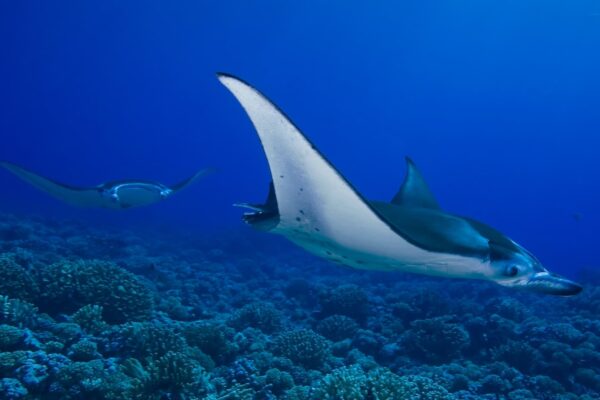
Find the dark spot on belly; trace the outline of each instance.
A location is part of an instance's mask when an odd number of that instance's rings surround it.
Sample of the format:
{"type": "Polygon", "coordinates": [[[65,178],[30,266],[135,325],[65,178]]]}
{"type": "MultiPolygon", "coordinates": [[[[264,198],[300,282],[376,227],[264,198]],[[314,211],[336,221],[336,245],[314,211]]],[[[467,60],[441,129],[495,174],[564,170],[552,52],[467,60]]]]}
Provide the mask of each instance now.
{"type": "Polygon", "coordinates": [[[280,175],[279,177],[283,179],[284,177],[284,175],[280,175]]]}
{"type": "Polygon", "coordinates": [[[361,265],[365,264],[365,262],[361,260],[355,260],[356,263],[361,265]]]}
{"type": "Polygon", "coordinates": [[[303,216],[305,214],[303,210],[301,208],[299,211],[303,216]]]}
{"type": "Polygon", "coordinates": [[[328,251],[326,251],[326,254],[331,256],[332,254],[332,252],[328,251]]]}
{"type": "Polygon", "coordinates": [[[299,222],[301,221],[301,218],[300,217],[296,217],[295,220],[299,222]]]}
{"type": "Polygon", "coordinates": [[[300,192],[301,191],[305,190],[303,188],[299,188],[300,192]]]}
{"type": "Polygon", "coordinates": [[[313,229],[317,232],[320,232],[320,229],[316,227],[313,229]]]}

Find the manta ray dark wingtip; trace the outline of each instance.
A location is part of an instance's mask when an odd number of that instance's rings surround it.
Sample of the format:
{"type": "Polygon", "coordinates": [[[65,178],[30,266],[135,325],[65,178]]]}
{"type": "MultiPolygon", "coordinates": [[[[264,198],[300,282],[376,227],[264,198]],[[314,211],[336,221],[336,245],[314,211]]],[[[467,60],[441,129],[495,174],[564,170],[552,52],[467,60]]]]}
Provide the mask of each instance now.
{"type": "Polygon", "coordinates": [[[194,178],[203,178],[216,173],[220,172],[220,170],[216,167],[207,167],[205,168],[200,170],[195,174],[194,178]]]}
{"type": "Polygon", "coordinates": [[[11,166],[15,166],[16,165],[8,161],[4,160],[0,160],[0,166],[7,167],[11,166]]]}
{"type": "Polygon", "coordinates": [[[205,168],[198,170],[194,176],[203,177],[210,175],[211,175],[220,171],[217,167],[205,167],[205,168]]]}
{"type": "Polygon", "coordinates": [[[219,80],[228,79],[233,79],[244,83],[250,86],[248,83],[236,76],[229,73],[221,72],[217,72],[216,75],[219,80]]]}
{"type": "Polygon", "coordinates": [[[30,172],[29,170],[9,161],[4,160],[0,160],[0,166],[4,168],[13,173],[16,173],[16,171],[21,171],[30,172]]]}

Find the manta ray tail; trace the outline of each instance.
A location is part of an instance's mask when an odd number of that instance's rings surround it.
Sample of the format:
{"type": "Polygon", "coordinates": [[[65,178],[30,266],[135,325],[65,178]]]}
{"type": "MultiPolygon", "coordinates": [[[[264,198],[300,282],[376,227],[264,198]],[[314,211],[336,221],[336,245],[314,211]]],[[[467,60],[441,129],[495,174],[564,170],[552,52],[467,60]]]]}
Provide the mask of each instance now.
{"type": "Polygon", "coordinates": [[[80,188],[57,182],[39,175],[19,166],[9,162],[3,161],[0,165],[21,179],[42,191],[43,191],[60,200],[76,206],[88,207],[99,206],[102,202],[101,195],[97,188],[80,188]]]}

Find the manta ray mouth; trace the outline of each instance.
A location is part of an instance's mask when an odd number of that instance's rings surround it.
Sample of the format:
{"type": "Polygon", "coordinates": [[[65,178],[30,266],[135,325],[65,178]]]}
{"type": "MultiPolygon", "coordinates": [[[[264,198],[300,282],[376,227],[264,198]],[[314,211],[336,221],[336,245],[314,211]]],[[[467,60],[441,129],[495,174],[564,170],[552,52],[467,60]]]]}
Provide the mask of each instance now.
{"type": "Polygon", "coordinates": [[[582,291],[583,287],[575,282],[555,274],[544,271],[537,273],[531,277],[525,286],[525,288],[531,290],[542,293],[561,296],[572,296],[576,295],[582,291]]]}

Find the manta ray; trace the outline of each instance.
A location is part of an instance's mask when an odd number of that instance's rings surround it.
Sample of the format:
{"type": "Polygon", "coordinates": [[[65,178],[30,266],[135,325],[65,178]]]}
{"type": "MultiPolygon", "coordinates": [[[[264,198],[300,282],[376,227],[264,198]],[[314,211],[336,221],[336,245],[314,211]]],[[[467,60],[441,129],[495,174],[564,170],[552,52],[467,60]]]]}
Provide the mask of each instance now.
{"type": "Polygon", "coordinates": [[[194,182],[213,171],[209,168],[201,170],[192,176],[172,186],[168,186],[158,182],[138,180],[122,180],[106,182],[92,187],[77,187],[57,182],[39,175],[15,164],[3,161],[0,165],[18,177],[35,187],[66,203],[77,206],[117,209],[125,209],[152,204],[163,200],[180,191],[194,182]]]}
{"type": "Polygon", "coordinates": [[[277,106],[249,84],[229,74],[218,74],[219,80],[239,101],[256,129],[268,161],[272,178],[268,197],[264,204],[237,204],[250,209],[243,216],[244,221],[256,228],[281,235],[313,254],[331,261],[358,269],[388,271],[398,271],[444,277],[486,280],[508,287],[564,296],[575,295],[583,289],[580,285],[548,271],[530,252],[494,228],[473,219],[445,212],[439,205],[414,162],[407,157],[407,175],[398,192],[390,202],[368,201],[335,168],[277,106]]]}

